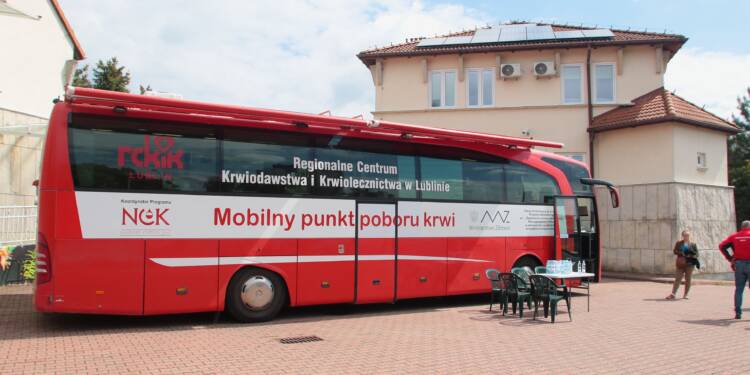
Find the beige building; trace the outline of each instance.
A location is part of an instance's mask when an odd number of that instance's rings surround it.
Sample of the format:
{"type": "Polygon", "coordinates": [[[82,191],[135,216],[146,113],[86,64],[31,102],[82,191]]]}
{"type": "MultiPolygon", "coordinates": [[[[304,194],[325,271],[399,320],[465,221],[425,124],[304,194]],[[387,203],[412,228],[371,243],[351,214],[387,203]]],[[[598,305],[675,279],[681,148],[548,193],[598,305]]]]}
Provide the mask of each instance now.
{"type": "Polygon", "coordinates": [[[2,45],[4,58],[0,59],[0,245],[25,243],[35,237],[36,192],[32,182],[39,178],[39,168],[43,138],[54,99],[61,95],[75,67],[76,62],[85,56],[57,1],[53,0],[0,0],[0,35],[11,36],[3,38],[2,45]]]}
{"type": "Polygon", "coordinates": [[[603,266],[608,270],[656,273],[668,273],[674,268],[671,247],[683,228],[691,229],[702,251],[703,271],[722,272],[729,269],[715,248],[719,240],[734,229],[734,206],[732,189],[727,186],[726,136],[738,132],[734,125],[664,90],[664,74],[669,62],[688,39],[681,35],[536,24],[505,24],[433,38],[408,39],[405,43],[361,52],[358,57],[372,73],[376,96],[374,116],[378,119],[557,141],[566,144],[562,150],[549,150],[589,163],[595,177],[610,180],[619,186],[622,193],[621,208],[609,209],[600,203],[603,266]]]}

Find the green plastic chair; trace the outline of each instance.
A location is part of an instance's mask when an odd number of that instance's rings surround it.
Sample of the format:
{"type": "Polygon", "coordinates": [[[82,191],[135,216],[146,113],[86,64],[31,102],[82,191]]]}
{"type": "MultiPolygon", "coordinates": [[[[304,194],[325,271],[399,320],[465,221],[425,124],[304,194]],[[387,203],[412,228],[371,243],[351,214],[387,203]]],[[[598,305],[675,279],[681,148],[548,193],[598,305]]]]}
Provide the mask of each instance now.
{"type": "MultiPolygon", "coordinates": [[[[515,267],[511,269],[511,273],[515,274],[519,276],[521,280],[519,282],[518,289],[525,292],[531,292],[530,276],[534,272],[528,267],[515,267]]],[[[531,308],[531,304],[532,302],[530,297],[527,302],[529,310],[531,308]]]]}
{"type": "Polygon", "coordinates": [[[543,274],[547,273],[547,271],[546,267],[542,266],[536,266],[534,269],[534,273],[537,274],[543,274]]]}
{"type": "Polygon", "coordinates": [[[520,318],[523,318],[524,303],[527,303],[530,308],[531,298],[531,294],[530,290],[524,290],[519,288],[520,285],[524,285],[523,279],[518,275],[514,273],[501,273],[500,279],[506,288],[507,291],[505,295],[503,315],[507,314],[508,303],[512,303],[512,310],[514,315],[518,309],[520,318]]]}
{"type": "Polygon", "coordinates": [[[495,301],[500,302],[501,308],[505,309],[508,307],[503,304],[506,299],[507,301],[507,289],[502,282],[500,278],[501,272],[496,269],[487,269],[485,272],[486,278],[490,281],[491,285],[490,305],[489,310],[492,311],[492,306],[495,301]],[[497,301],[495,298],[497,295],[497,301]]]}
{"type": "Polygon", "coordinates": [[[558,304],[561,300],[566,302],[569,318],[572,322],[572,317],[569,291],[565,288],[556,284],[551,278],[543,275],[531,275],[532,290],[534,302],[534,318],[535,320],[538,312],[539,303],[543,303],[545,319],[549,315],[553,324],[556,317],[558,304]]]}

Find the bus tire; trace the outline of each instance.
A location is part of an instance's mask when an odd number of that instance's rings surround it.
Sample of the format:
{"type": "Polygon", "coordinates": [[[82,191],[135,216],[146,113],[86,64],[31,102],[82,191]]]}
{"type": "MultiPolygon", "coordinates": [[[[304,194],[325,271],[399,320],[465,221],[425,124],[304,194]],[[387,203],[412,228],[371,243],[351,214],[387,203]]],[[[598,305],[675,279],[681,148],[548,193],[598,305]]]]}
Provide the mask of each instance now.
{"type": "Polygon", "coordinates": [[[542,264],[538,259],[534,257],[529,255],[525,255],[518,259],[513,266],[513,268],[517,268],[528,267],[533,271],[537,266],[541,266],[542,264]]]}
{"type": "Polygon", "coordinates": [[[287,288],[285,283],[279,275],[267,270],[256,268],[243,268],[234,275],[227,290],[226,310],[235,319],[241,322],[259,322],[268,321],[276,317],[285,304],[287,297],[287,288]]]}

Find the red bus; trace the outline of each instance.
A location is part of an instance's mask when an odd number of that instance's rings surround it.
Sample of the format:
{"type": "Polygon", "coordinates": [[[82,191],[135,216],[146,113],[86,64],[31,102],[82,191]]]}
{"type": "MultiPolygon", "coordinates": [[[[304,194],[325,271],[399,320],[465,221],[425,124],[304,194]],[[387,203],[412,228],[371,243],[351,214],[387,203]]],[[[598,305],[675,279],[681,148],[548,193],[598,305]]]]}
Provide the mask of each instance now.
{"type": "Polygon", "coordinates": [[[547,260],[576,257],[594,260],[596,274],[600,270],[596,206],[592,185],[605,182],[590,179],[585,164],[550,153],[532,150],[533,146],[562,147],[557,143],[411,125],[229,106],[72,87],[52,111],[44,152],[40,185],[37,274],[34,305],[42,312],[148,315],[225,310],[240,321],[261,321],[273,318],[282,307],[342,303],[391,303],[403,299],[489,292],[485,269],[543,265],[547,260]]]}

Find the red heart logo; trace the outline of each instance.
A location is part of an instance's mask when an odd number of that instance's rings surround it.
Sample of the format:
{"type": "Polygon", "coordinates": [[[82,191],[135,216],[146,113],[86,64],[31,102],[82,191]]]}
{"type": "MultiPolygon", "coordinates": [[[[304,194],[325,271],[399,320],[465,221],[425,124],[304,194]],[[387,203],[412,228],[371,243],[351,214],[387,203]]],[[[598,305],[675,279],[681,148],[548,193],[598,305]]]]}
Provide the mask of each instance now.
{"type": "Polygon", "coordinates": [[[154,144],[155,146],[161,154],[167,154],[170,149],[174,146],[174,140],[172,137],[164,136],[154,136],[154,144]]]}

